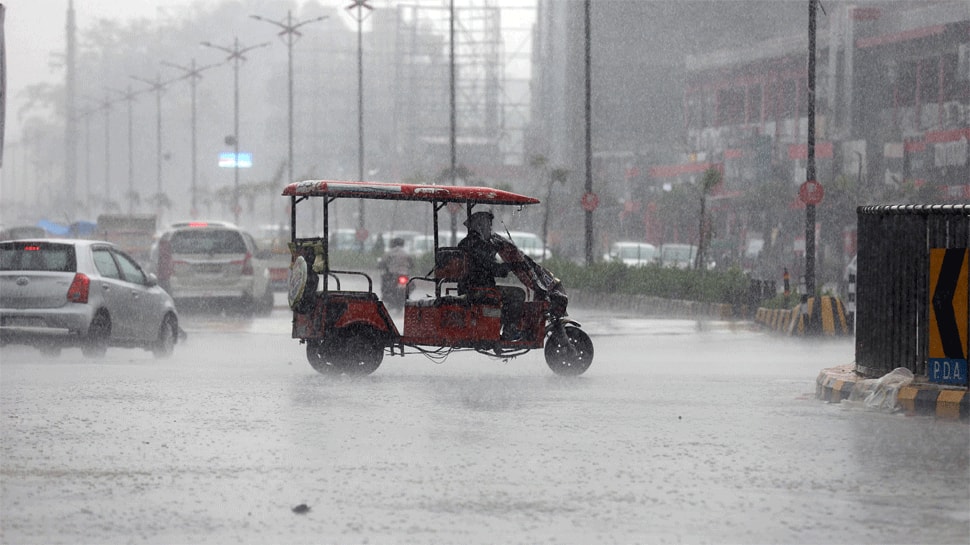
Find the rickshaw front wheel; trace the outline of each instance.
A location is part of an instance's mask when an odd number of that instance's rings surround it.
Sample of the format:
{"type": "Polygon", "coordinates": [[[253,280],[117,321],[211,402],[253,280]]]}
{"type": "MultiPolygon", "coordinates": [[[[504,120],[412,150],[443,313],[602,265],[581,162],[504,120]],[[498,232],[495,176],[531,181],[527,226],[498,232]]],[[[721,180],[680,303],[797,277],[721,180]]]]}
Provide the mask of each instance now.
{"type": "Polygon", "coordinates": [[[544,351],[547,364],[554,373],[561,376],[578,376],[585,372],[591,365],[594,353],[591,339],[583,330],[574,326],[567,326],[562,329],[565,333],[565,338],[554,330],[546,340],[544,351]]]}

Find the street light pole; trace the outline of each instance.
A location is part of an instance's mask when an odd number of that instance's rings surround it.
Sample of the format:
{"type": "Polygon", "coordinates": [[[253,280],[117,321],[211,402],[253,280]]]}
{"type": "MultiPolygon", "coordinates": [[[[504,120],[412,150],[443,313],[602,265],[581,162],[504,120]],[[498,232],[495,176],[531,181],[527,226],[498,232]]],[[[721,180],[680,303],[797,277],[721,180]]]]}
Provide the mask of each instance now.
{"type": "MultiPolygon", "coordinates": [[[[584,13],[585,45],[584,49],[585,63],[585,190],[587,195],[592,194],[592,156],[591,133],[591,31],[590,0],[584,0],[584,13]]],[[[587,267],[593,264],[593,210],[588,208],[585,212],[585,260],[587,267]]]]}
{"type": "Polygon", "coordinates": [[[184,72],[184,74],[179,80],[184,79],[188,79],[190,83],[191,95],[191,198],[190,217],[195,220],[197,216],[197,197],[198,191],[197,178],[197,82],[202,78],[201,71],[217,66],[217,63],[196,68],[196,61],[193,57],[190,67],[186,67],[165,61],[161,61],[163,65],[175,68],[184,72]]]}
{"type": "Polygon", "coordinates": [[[245,60],[244,53],[257,48],[268,46],[269,42],[246,47],[240,47],[238,37],[235,36],[232,49],[206,41],[200,43],[201,45],[222,51],[229,54],[226,60],[233,62],[234,76],[234,120],[232,140],[234,147],[234,177],[233,208],[234,220],[238,225],[240,212],[239,205],[239,70],[240,62],[245,60]]]}
{"type": "Polygon", "coordinates": [[[117,93],[121,94],[121,98],[127,102],[128,160],[128,213],[132,215],[135,198],[134,182],[133,151],[133,104],[134,98],[140,93],[133,93],[130,84],[125,91],[115,90],[117,93]]]}
{"type": "MultiPolygon", "coordinates": [[[[362,22],[368,16],[363,13],[363,9],[372,10],[373,8],[367,4],[367,0],[355,0],[345,9],[350,10],[356,9],[355,18],[358,24],[357,40],[358,58],[358,181],[363,181],[364,177],[364,133],[363,110],[363,76],[362,33],[362,22]]],[[[364,240],[364,199],[359,199],[357,236],[361,250],[363,250],[364,240]]]]}
{"type": "MultiPolygon", "coordinates": [[[[815,74],[816,52],[816,22],[817,0],[809,0],[809,34],[808,73],[807,144],[806,180],[810,183],[816,183],[815,140],[815,99],[816,89],[815,74]]],[[[816,243],[815,236],[816,212],[814,203],[806,203],[805,268],[805,274],[806,292],[809,297],[814,297],[816,285],[815,270],[815,259],[816,243]]]]}
{"type": "Polygon", "coordinates": [[[176,80],[162,81],[159,73],[154,80],[145,79],[135,76],[129,76],[133,79],[140,81],[149,85],[149,89],[155,93],[156,101],[156,157],[157,183],[155,199],[157,208],[161,208],[162,204],[165,200],[163,191],[162,174],[162,127],[161,104],[161,95],[165,87],[176,80]]]}
{"type": "Polygon", "coordinates": [[[297,37],[302,36],[298,29],[308,24],[325,20],[329,16],[321,16],[304,21],[293,21],[291,10],[288,10],[285,22],[272,20],[256,15],[250,15],[251,18],[269,23],[282,29],[279,35],[286,36],[285,42],[287,46],[288,62],[288,176],[288,182],[293,182],[294,160],[294,135],[293,124],[294,110],[293,87],[293,46],[297,37]]]}

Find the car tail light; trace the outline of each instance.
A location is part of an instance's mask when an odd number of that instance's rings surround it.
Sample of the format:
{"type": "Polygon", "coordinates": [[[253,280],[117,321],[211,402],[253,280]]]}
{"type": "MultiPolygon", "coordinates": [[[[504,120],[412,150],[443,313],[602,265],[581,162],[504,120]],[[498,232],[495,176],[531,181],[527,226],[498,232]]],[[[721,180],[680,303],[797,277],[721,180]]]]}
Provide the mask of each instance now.
{"type": "Polygon", "coordinates": [[[67,293],[67,300],[76,303],[87,303],[89,294],[90,282],[89,278],[84,274],[80,273],[76,273],[67,293]]]}
{"type": "Polygon", "coordinates": [[[169,280],[174,271],[174,265],[172,259],[171,242],[167,240],[163,240],[159,242],[158,263],[157,275],[160,282],[165,282],[169,280]]]}
{"type": "Polygon", "coordinates": [[[242,270],[241,275],[253,275],[254,271],[252,261],[252,254],[247,252],[244,259],[242,263],[242,270]]]}
{"type": "Polygon", "coordinates": [[[397,278],[397,283],[402,286],[407,284],[408,282],[408,276],[404,275],[399,275],[397,278]]]}

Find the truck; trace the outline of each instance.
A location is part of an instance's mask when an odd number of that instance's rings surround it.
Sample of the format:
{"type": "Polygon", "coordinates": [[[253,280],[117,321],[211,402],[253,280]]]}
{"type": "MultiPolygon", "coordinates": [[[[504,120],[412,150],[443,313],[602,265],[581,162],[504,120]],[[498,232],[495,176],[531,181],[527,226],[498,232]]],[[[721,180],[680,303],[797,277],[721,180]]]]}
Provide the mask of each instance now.
{"type": "Polygon", "coordinates": [[[153,214],[103,214],[98,216],[96,226],[95,237],[115,244],[141,264],[147,264],[149,260],[150,250],[156,234],[157,224],[157,216],[153,214]]]}

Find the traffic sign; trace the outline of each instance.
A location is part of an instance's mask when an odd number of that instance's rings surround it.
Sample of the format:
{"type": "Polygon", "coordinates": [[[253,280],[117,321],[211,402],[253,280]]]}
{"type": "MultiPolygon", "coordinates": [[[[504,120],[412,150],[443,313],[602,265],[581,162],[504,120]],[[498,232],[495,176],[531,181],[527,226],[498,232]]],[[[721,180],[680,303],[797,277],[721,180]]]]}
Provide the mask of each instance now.
{"type": "Polygon", "coordinates": [[[927,375],[930,382],[964,385],[968,384],[968,264],[968,250],[964,248],[953,248],[943,249],[935,248],[930,250],[929,301],[930,312],[928,328],[929,351],[927,361],[927,375]]]}
{"type": "Polygon", "coordinates": [[[806,204],[812,205],[816,205],[820,203],[824,196],[824,190],[821,184],[815,180],[808,180],[801,185],[799,191],[799,199],[806,204]]]}
{"type": "Polygon", "coordinates": [[[595,210],[598,206],[599,202],[599,197],[594,193],[590,192],[583,195],[581,200],[581,204],[584,210],[591,212],[595,210]]]}

